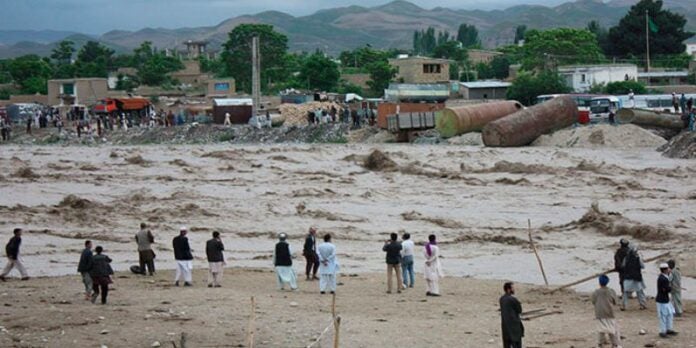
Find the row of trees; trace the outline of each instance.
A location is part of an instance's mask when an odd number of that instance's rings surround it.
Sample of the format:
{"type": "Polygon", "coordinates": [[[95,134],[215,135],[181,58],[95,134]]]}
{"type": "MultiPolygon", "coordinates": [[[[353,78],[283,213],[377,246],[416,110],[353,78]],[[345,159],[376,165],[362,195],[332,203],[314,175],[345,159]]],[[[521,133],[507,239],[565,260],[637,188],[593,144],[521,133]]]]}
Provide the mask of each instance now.
{"type": "MultiPolygon", "coordinates": [[[[136,68],[137,74],[133,76],[119,76],[119,87],[126,89],[131,89],[141,84],[156,86],[175,82],[169,77],[169,73],[182,69],[183,65],[179,58],[167,56],[164,52],[156,50],[150,42],[144,42],[130,54],[118,55],[111,49],[95,41],[88,41],[78,50],[72,41],[66,40],[59,43],[52,51],[51,56],[42,58],[36,55],[28,55],[0,61],[0,83],[13,83],[18,86],[19,90],[14,92],[30,94],[47,92],[47,79],[55,79],[89,77],[107,77],[112,72],[121,67],[136,68]]],[[[7,94],[13,91],[3,91],[7,94]]]]}

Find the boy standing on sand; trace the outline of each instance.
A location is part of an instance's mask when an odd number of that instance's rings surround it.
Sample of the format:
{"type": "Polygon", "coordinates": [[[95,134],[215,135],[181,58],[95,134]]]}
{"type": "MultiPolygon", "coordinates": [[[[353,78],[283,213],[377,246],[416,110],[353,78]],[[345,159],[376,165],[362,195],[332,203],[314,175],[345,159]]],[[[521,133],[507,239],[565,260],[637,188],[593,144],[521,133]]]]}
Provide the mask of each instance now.
{"type": "Polygon", "coordinates": [[[29,277],[23,264],[19,254],[22,238],[21,240],[22,228],[15,228],[13,232],[13,236],[6,245],[6,249],[7,263],[5,267],[0,275],[0,280],[4,281],[6,280],[6,276],[10,273],[12,269],[16,267],[19,272],[21,276],[21,280],[28,280],[29,277]]]}
{"type": "Polygon", "coordinates": [[[618,299],[614,290],[606,286],[609,282],[609,277],[605,275],[600,275],[599,280],[600,288],[596,290],[592,295],[591,300],[594,306],[596,319],[598,320],[599,336],[599,347],[603,347],[607,343],[606,336],[608,335],[612,347],[616,348],[621,346],[620,335],[614,315],[613,306],[618,305],[618,299]]]}

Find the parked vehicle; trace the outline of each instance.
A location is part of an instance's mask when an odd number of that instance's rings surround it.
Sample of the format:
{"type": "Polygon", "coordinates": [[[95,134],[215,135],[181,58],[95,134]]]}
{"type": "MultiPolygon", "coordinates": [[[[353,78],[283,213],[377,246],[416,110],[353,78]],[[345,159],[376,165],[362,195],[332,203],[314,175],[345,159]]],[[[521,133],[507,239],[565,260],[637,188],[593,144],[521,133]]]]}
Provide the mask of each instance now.
{"type": "Polygon", "coordinates": [[[613,120],[613,118],[616,114],[617,111],[623,107],[622,101],[618,97],[612,96],[602,96],[600,97],[596,97],[591,100],[590,113],[590,122],[592,123],[603,122],[613,120]]]}
{"type": "MultiPolygon", "coordinates": [[[[644,109],[660,112],[676,113],[676,111],[673,105],[672,96],[671,94],[656,94],[652,95],[635,95],[633,101],[631,101],[628,95],[617,96],[622,102],[624,107],[644,109]]],[[[696,100],[696,94],[685,94],[686,99],[693,98],[696,100]]],[[[677,98],[681,98],[681,94],[677,94],[677,98]]]]}

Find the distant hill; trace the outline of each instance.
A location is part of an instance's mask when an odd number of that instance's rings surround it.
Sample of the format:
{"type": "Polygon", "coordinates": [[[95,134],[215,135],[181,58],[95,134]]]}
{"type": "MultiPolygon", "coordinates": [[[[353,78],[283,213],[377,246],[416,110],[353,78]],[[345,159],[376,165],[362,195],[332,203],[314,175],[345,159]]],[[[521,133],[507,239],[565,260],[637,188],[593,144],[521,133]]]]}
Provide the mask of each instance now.
{"type": "MultiPolygon", "coordinates": [[[[456,10],[445,8],[424,9],[410,2],[399,0],[381,6],[369,7],[353,6],[322,10],[307,16],[295,17],[281,12],[271,11],[231,18],[214,26],[176,29],[148,28],[136,31],[111,31],[99,37],[99,41],[119,50],[131,50],[144,41],[151,41],[156,47],[183,49],[182,43],[187,40],[208,40],[212,49],[218,49],[227,39],[227,33],[241,23],[261,23],[270,24],[289,37],[290,50],[311,52],[320,48],[333,54],[369,44],[379,48],[411,48],[413,31],[433,27],[455,33],[461,23],[473,24],[478,27],[483,45],[490,48],[511,43],[514,38],[515,27],[525,24],[528,28],[583,27],[591,20],[596,20],[608,27],[616,24],[637,0],[615,0],[605,3],[601,0],[579,0],[552,7],[529,5],[514,6],[503,10],[484,11],[480,10],[456,10]]],[[[687,16],[689,29],[696,32],[696,7],[693,0],[665,0],[667,8],[687,16]]],[[[0,45],[0,57],[15,56],[32,52],[44,52],[52,45],[20,43],[0,45]]]]}
{"type": "Polygon", "coordinates": [[[65,31],[45,30],[36,31],[32,30],[0,30],[0,44],[7,46],[22,42],[32,42],[44,44],[50,43],[61,40],[66,37],[76,34],[76,32],[65,31]]]}

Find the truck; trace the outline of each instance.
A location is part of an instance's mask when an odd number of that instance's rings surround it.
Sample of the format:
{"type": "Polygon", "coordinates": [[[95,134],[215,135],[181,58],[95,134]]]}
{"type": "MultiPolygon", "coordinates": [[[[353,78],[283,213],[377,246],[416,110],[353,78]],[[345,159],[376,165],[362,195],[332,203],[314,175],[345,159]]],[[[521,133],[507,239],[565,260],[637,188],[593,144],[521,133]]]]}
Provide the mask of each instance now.
{"type": "Polygon", "coordinates": [[[127,98],[107,98],[102,100],[92,108],[95,114],[105,114],[116,117],[123,113],[141,117],[148,115],[152,107],[152,105],[148,99],[142,98],[131,97],[127,98]]]}
{"type": "Polygon", "coordinates": [[[397,142],[404,142],[409,141],[421,131],[423,131],[435,128],[435,112],[410,112],[398,113],[387,116],[387,129],[392,133],[397,134],[397,142]]]}

